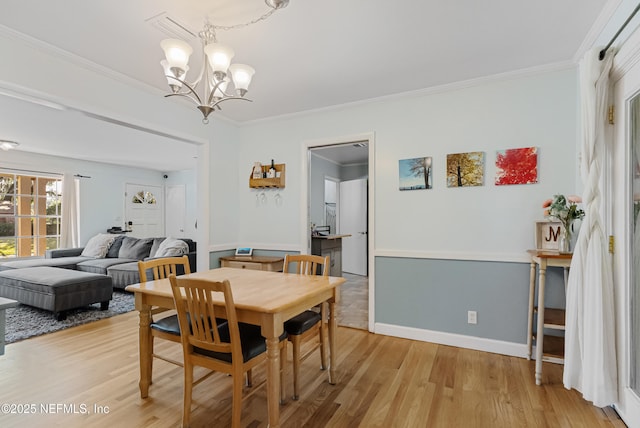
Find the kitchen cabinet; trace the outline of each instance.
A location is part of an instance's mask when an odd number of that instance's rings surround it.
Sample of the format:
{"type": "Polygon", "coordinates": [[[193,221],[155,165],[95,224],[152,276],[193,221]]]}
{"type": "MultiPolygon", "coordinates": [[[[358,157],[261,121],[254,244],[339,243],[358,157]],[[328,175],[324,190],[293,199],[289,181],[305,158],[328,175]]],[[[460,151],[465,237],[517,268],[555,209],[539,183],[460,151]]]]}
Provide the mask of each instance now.
{"type": "Polygon", "coordinates": [[[318,255],[323,257],[328,256],[330,257],[330,267],[329,276],[339,277],[342,276],[342,238],[348,237],[352,235],[327,235],[325,236],[312,236],[312,241],[311,254],[318,255]]]}

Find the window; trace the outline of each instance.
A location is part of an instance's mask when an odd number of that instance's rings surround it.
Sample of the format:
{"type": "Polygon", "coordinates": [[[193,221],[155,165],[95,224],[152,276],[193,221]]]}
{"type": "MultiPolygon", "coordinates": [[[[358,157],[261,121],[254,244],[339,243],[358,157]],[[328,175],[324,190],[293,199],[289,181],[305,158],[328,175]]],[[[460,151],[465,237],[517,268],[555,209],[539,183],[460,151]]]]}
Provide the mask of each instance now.
{"type": "Polygon", "coordinates": [[[62,182],[61,178],[41,176],[16,174],[0,171],[0,258],[15,257],[42,256],[47,249],[59,248],[60,238],[62,182]]]}

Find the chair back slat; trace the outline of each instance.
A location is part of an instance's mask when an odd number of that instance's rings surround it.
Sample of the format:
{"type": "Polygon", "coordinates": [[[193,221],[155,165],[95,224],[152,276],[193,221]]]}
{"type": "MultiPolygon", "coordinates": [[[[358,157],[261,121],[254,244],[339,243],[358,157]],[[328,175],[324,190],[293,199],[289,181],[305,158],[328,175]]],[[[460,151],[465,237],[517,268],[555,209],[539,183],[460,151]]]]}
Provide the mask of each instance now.
{"type": "Polygon", "coordinates": [[[242,362],[242,356],[236,312],[229,281],[216,282],[203,279],[184,278],[171,275],[170,279],[180,326],[183,345],[187,347],[190,353],[193,346],[215,352],[226,353],[231,353],[233,358],[239,358],[242,362]],[[220,335],[217,322],[219,315],[226,315],[230,338],[226,342],[220,335]],[[224,301],[225,314],[217,313],[215,302],[222,297],[224,301]]]}
{"type": "Polygon", "coordinates": [[[306,275],[316,275],[329,276],[330,259],[328,255],[324,257],[316,255],[292,255],[286,254],[285,257],[283,269],[284,272],[288,272],[291,264],[295,273],[306,275]]]}
{"type": "Polygon", "coordinates": [[[181,257],[171,257],[152,259],[145,261],[138,261],[138,269],[141,282],[146,282],[151,279],[147,274],[150,270],[153,280],[163,279],[168,278],[171,274],[178,275],[178,266],[182,266],[184,274],[188,274],[191,273],[189,261],[188,257],[185,255],[181,257]]]}

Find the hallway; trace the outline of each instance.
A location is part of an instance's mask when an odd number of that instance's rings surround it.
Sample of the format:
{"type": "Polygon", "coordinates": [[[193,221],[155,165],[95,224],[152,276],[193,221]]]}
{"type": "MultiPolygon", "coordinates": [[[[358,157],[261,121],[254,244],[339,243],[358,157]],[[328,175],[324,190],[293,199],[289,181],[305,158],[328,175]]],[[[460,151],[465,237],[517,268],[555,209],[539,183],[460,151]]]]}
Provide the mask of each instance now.
{"type": "Polygon", "coordinates": [[[343,276],[347,281],[341,286],[341,300],[338,306],[337,314],[338,318],[338,324],[341,326],[354,328],[368,330],[368,277],[350,274],[343,272],[343,276]]]}

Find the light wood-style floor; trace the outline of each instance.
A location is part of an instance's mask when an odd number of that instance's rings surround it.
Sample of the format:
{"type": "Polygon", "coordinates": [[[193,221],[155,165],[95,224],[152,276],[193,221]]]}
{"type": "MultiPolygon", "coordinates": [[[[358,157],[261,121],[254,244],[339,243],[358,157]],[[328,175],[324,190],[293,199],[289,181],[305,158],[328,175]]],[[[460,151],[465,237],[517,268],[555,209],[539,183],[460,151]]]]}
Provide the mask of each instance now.
{"type": "Polygon", "coordinates": [[[344,272],[342,275],[347,281],[341,285],[341,299],[337,306],[337,319],[339,325],[359,329],[368,330],[368,277],[351,274],[344,272]]]}
{"type": "MultiPolygon", "coordinates": [[[[492,427],[624,427],[613,410],[595,408],[583,400],[577,392],[566,390],[561,383],[561,366],[545,362],[543,387],[534,385],[534,361],[372,334],[362,330],[340,327],[338,334],[338,385],[328,385],[325,372],[320,372],[317,352],[303,363],[301,400],[288,400],[281,407],[282,427],[492,427]]],[[[0,356],[0,403],[10,404],[1,408],[0,423],[1,427],[178,427],[181,421],[182,369],[159,360],[154,361],[154,382],[147,400],[139,399],[138,376],[137,311],[86,325],[8,345],[4,356],[0,356]],[[8,411],[36,411],[31,414],[7,414],[8,411]]],[[[230,424],[231,378],[215,374],[195,388],[192,420],[195,427],[224,427],[230,424]]],[[[243,427],[266,427],[266,398],[262,387],[243,403],[243,427]]],[[[175,344],[164,344],[158,348],[180,355],[181,349],[175,344]]],[[[264,366],[253,371],[256,385],[265,375],[264,366]]],[[[291,378],[287,384],[291,393],[291,378]]]]}

